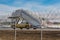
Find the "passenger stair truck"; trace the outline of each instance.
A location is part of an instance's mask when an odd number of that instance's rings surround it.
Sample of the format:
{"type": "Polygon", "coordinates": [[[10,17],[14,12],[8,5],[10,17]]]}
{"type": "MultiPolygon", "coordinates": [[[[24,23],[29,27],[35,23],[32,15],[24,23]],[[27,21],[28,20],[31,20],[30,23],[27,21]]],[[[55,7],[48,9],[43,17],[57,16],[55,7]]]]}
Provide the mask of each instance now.
{"type": "MultiPolygon", "coordinates": [[[[15,17],[19,16],[20,18],[21,19],[21,18],[27,22],[24,23],[23,21],[19,24],[14,25],[18,27],[24,28],[25,25],[26,28],[30,28],[32,25],[32,28],[40,28],[41,26],[41,22],[39,18],[39,16],[38,16],[34,13],[29,12],[25,10],[17,10],[11,14],[13,15],[11,16],[15,17]],[[28,26],[30,27],[27,27],[28,26]]],[[[20,20],[20,21],[21,21],[22,20],[20,20]]]]}

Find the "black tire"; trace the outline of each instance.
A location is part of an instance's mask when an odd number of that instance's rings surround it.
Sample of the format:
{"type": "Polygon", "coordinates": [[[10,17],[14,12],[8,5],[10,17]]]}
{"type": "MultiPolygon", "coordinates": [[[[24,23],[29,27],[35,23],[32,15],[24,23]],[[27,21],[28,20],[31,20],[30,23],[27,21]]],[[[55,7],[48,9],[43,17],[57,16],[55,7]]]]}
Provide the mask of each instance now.
{"type": "Polygon", "coordinates": [[[35,27],[34,25],[33,29],[37,29],[36,25],[35,27]]]}
{"type": "Polygon", "coordinates": [[[14,27],[13,29],[15,29],[14,27]]]}
{"type": "Polygon", "coordinates": [[[14,29],[15,29],[15,26],[10,26],[14,29]]]}
{"type": "Polygon", "coordinates": [[[24,28],[19,28],[22,29],[24,28]]]}
{"type": "Polygon", "coordinates": [[[29,29],[28,25],[26,28],[27,29],[29,29]]]}
{"type": "Polygon", "coordinates": [[[25,28],[28,29],[30,28],[25,28]]]}
{"type": "Polygon", "coordinates": [[[32,29],[36,29],[38,28],[34,28],[32,29]]]}

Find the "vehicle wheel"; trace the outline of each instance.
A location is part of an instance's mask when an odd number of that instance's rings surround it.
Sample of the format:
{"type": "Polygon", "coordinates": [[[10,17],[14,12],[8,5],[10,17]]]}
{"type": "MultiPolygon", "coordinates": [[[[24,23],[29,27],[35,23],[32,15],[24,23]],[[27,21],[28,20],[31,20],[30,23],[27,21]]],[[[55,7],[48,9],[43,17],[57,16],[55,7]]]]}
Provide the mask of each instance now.
{"type": "Polygon", "coordinates": [[[22,29],[24,28],[19,28],[22,29]]]}
{"type": "Polygon", "coordinates": [[[37,28],[32,28],[35,29],[37,28]]]}
{"type": "Polygon", "coordinates": [[[26,27],[26,29],[29,29],[29,27],[26,27]]]}
{"type": "Polygon", "coordinates": [[[15,26],[12,26],[13,29],[15,29],[15,26]]]}
{"type": "Polygon", "coordinates": [[[13,29],[15,29],[14,27],[13,29]]]}

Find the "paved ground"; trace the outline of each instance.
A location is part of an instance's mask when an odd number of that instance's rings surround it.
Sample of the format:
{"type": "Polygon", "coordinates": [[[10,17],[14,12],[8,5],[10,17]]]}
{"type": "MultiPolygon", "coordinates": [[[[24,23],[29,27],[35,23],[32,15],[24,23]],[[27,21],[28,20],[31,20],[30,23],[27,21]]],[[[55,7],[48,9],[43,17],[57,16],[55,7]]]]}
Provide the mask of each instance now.
{"type": "MultiPolygon", "coordinates": [[[[41,31],[41,30],[41,28],[34,29],[32,28],[29,29],[23,28],[24,29],[16,28],[16,30],[25,31],[41,31]]],[[[54,29],[44,28],[46,29],[43,28],[42,30],[45,31],[60,31],[60,29],[54,29]]],[[[0,27],[0,30],[15,30],[13,28],[5,27],[0,27]]]]}
{"type": "MultiPolygon", "coordinates": [[[[16,30],[17,36],[16,34],[17,40],[40,40],[41,38],[41,29],[34,29],[32,28],[28,29],[24,29],[26,28],[22,29],[16,28],[16,30]]],[[[60,29],[42,29],[43,31],[42,33],[43,35],[42,34],[43,40],[60,40],[60,29]]],[[[14,40],[14,33],[15,35],[14,30],[13,28],[0,28],[0,40],[14,40]]]]}
{"type": "MultiPolygon", "coordinates": [[[[41,38],[41,31],[35,31],[37,30],[33,31],[34,30],[30,31],[28,31],[24,30],[26,31],[22,30],[17,30],[17,36],[16,34],[17,40],[40,40],[41,38]]],[[[43,40],[60,40],[60,31],[44,31],[42,32],[43,36],[42,34],[43,40]]],[[[14,30],[0,30],[0,40],[14,40],[14,30]]]]}

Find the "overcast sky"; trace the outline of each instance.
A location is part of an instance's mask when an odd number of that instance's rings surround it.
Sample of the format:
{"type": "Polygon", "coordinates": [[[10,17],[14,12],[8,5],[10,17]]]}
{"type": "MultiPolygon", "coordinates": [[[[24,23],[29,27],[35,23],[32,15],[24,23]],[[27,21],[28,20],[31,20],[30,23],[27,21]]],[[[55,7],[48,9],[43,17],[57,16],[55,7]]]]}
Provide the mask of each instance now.
{"type": "Polygon", "coordinates": [[[60,0],[0,0],[0,15],[6,15],[11,14],[14,10],[19,9],[21,9],[32,10],[36,12],[40,12],[42,14],[48,14],[46,13],[50,14],[53,13],[54,14],[55,13],[60,14],[60,0]]]}

